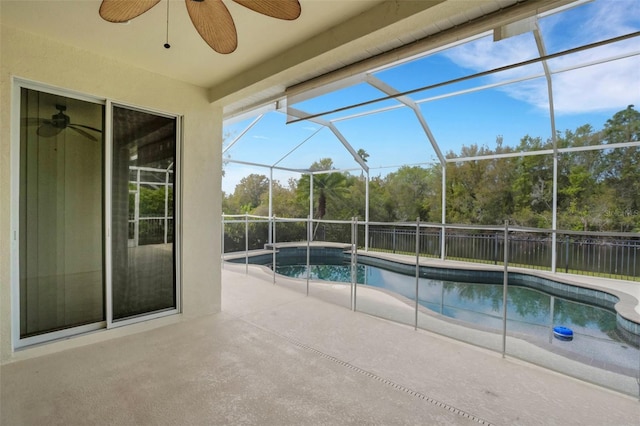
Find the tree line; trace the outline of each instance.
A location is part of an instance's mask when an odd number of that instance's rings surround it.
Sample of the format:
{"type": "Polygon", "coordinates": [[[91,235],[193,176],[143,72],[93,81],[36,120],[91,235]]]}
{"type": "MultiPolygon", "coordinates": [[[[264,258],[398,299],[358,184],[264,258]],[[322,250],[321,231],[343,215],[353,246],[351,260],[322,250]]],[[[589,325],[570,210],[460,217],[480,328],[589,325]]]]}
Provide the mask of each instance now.
{"type": "MultiPolygon", "coordinates": [[[[556,134],[557,148],[579,148],[579,151],[559,152],[557,156],[557,225],[559,229],[572,230],[640,232],[640,147],[635,146],[607,149],[588,149],[592,146],[640,141],[640,113],[631,105],[607,119],[602,129],[597,130],[588,124],[556,134]]],[[[459,153],[449,152],[445,156],[450,159],[478,156],[505,155],[497,158],[446,163],[446,223],[498,225],[506,221],[519,226],[546,228],[552,227],[554,156],[550,154],[508,156],[513,153],[527,153],[553,149],[553,141],[525,135],[516,147],[503,146],[502,138],[497,136],[495,147],[473,145],[463,146],[459,153]]],[[[439,223],[442,219],[442,165],[404,166],[384,176],[371,176],[369,186],[369,221],[414,221],[418,216],[421,221],[439,223]]],[[[363,219],[365,215],[365,177],[337,171],[313,175],[314,219],[348,219],[355,216],[363,219]]],[[[261,174],[251,174],[242,179],[232,194],[224,194],[223,212],[227,214],[249,213],[268,216],[269,178],[261,174]]],[[[304,175],[285,184],[273,181],[273,214],[279,217],[306,218],[309,214],[310,175],[304,175]]],[[[331,158],[323,158],[311,164],[310,171],[332,171],[334,167],[331,158]]],[[[366,161],[368,154],[362,149],[357,152],[366,161]]]]}

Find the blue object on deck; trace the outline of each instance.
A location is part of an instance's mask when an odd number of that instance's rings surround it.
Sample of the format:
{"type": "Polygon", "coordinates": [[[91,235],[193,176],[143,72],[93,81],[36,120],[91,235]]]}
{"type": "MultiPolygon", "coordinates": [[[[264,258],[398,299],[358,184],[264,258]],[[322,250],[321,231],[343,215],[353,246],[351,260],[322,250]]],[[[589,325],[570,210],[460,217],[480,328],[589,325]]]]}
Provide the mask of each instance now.
{"type": "Polygon", "coordinates": [[[573,331],[569,328],[562,326],[557,326],[553,328],[553,332],[554,336],[555,337],[560,340],[567,341],[571,341],[573,338],[573,331]]]}

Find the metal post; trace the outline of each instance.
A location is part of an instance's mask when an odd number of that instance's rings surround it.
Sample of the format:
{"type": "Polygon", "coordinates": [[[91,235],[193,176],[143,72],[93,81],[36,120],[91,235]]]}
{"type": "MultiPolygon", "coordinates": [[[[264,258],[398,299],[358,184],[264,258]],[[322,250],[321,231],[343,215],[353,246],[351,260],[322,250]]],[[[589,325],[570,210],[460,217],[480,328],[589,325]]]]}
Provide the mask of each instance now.
{"type": "Polygon", "coordinates": [[[640,353],[639,351],[638,362],[638,370],[637,379],[637,383],[639,387],[639,400],[640,398],[640,353]]]}
{"type": "Polygon", "coordinates": [[[553,338],[554,318],[555,301],[555,297],[554,296],[550,296],[550,316],[549,321],[550,325],[549,336],[549,343],[552,344],[553,338]]]}
{"type": "Polygon", "coordinates": [[[508,241],[509,235],[508,225],[508,221],[509,220],[505,221],[504,242],[504,265],[503,288],[503,327],[502,356],[504,359],[506,352],[506,342],[507,320],[507,305],[508,283],[508,259],[509,261],[508,252],[508,241]]]}
{"type": "MultiPolygon", "coordinates": [[[[270,167],[269,186],[269,196],[268,211],[268,215],[271,219],[273,216],[273,167],[270,167]]],[[[269,230],[268,241],[271,243],[275,243],[275,236],[271,234],[272,230],[270,225],[268,229],[269,230]]],[[[275,223],[274,225],[273,224],[275,230],[275,223]]]]}
{"type": "MultiPolygon", "coordinates": [[[[309,214],[312,220],[313,220],[313,216],[314,212],[313,213],[314,195],[314,177],[313,173],[309,173],[310,179],[310,186],[309,207],[309,214]]],[[[313,240],[313,233],[311,233],[311,240],[313,240]]]]}
{"type": "Polygon", "coordinates": [[[565,262],[565,273],[568,273],[569,265],[569,246],[570,238],[568,234],[565,239],[565,253],[566,257],[565,262]]]}
{"type": "Polygon", "coordinates": [[[245,213],[245,273],[248,274],[248,255],[249,245],[248,238],[249,234],[248,227],[248,215],[249,214],[245,213]]]}
{"type": "Polygon", "coordinates": [[[395,255],[396,249],[396,228],[394,225],[393,229],[392,242],[392,251],[395,255]]]}
{"type": "MultiPolygon", "coordinates": [[[[551,127],[551,136],[553,148],[553,177],[552,200],[552,245],[551,268],[551,272],[555,274],[557,267],[557,221],[558,199],[558,146],[555,117],[553,83],[551,72],[547,61],[543,59],[542,64],[545,74],[547,85],[547,90],[549,105],[549,115],[551,127]]],[[[538,50],[540,57],[545,57],[547,52],[541,32],[537,22],[533,30],[533,34],[538,50]]]]}
{"type": "Polygon", "coordinates": [[[446,162],[442,164],[442,212],[441,221],[442,223],[440,247],[441,252],[440,255],[441,260],[445,261],[446,255],[446,242],[445,238],[446,216],[446,162]]]}
{"type": "Polygon", "coordinates": [[[416,241],[415,245],[416,253],[415,283],[415,315],[414,330],[417,330],[418,326],[419,288],[419,274],[420,266],[419,262],[420,256],[420,217],[417,217],[416,222],[416,241]]]}
{"type": "Polygon", "coordinates": [[[443,262],[446,258],[446,229],[445,231],[446,227],[444,224],[441,228],[440,234],[441,244],[441,250],[440,257],[443,262]]]}
{"type": "Polygon", "coordinates": [[[553,189],[552,212],[552,247],[551,270],[552,273],[555,273],[557,268],[557,200],[557,194],[558,172],[558,163],[557,152],[554,152],[553,161],[553,189]]]}
{"type": "Polygon", "coordinates": [[[350,244],[351,242],[350,259],[351,285],[350,292],[350,306],[351,310],[354,310],[354,219],[352,216],[351,221],[351,235],[350,244]]]}
{"type": "Polygon", "coordinates": [[[366,197],[365,216],[365,220],[364,249],[366,253],[369,248],[369,222],[370,218],[369,213],[370,208],[369,199],[370,194],[369,193],[369,189],[370,179],[369,172],[367,169],[366,178],[366,182],[365,193],[366,197]]]}
{"type": "Polygon", "coordinates": [[[225,244],[225,224],[224,215],[223,213],[221,228],[221,268],[224,268],[224,264],[225,244]]]}
{"type": "Polygon", "coordinates": [[[165,184],[164,189],[165,193],[164,208],[164,244],[167,244],[168,236],[168,192],[169,186],[169,170],[168,168],[165,172],[165,184]]]}
{"type": "Polygon", "coordinates": [[[494,235],[494,265],[497,265],[498,253],[499,249],[498,234],[497,231],[494,235]]]}
{"type": "Polygon", "coordinates": [[[272,257],[273,277],[273,284],[275,284],[276,280],[276,218],[274,215],[272,219],[273,221],[273,231],[272,236],[273,234],[272,249],[272,257]]]}
{"type": "Polygon", "coordinates": [[[355,217],[354,222],[354,279],[353,302],[353,311],[356,311],[357,306],[357,278],[358,256],[358,219],[359,218],[355,217]]]}
{"type": "Polygon", "coordinates": [[[308,216],[307,225],[307,241],[306,264],[307,269],[306,284],[306,294],[308,297],[309,293],[310,270],[310,244],[312,229],[312,225],[311,216],[308,216]]]}
{"type": "Polygon", "coordinates": [[[139,246],[139,232],[140,210],[140,192],[141,184],[140,186],[141,176],[141,170],[137,168],[136,175],[136,187],[134,211],[134,237],[135,247],[139,246]]]}

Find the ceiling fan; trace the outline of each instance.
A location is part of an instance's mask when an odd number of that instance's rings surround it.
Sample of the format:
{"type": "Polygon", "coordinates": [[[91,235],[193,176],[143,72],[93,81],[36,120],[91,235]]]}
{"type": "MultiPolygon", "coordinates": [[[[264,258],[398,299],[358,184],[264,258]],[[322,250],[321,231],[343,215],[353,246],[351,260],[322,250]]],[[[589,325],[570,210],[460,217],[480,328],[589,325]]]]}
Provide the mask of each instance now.
{"type": "Polygon", "coordinates": [[[24,119],[25,124],[30,125],[40,125],[36,132],[38,136],[45,137],[53,137],[59,134],[63,130],[68,128],[93,141],[98,141],[98,139],[84,129],[86,129],[101,133],[101,130],[90,126],[80,124],[72,123],[69,116],[64,113],[66,106],[58,104],[54,105],[58,112],[58,113],[52,115],[51,119],[35,118],[28,118],[24,119]]]}
{"type": "MultiPolygon", "coordinates": [[[[188,13],[197,31],[209,46],[217,52],[224,54],[232,53],[237,47],[237,34],[233,18],[222,0],[185,0],[188,13]]],[[[126,22],[144,13],[160,2],[160,0],[103,0],[99,10],[100,16],[106,21],[118,23],[126,22]]],[[[263,15],[285,20],[295,20],[301,15],[301,7],[298,0],[232,0],[237,3],[263,15]]],[[[165,47],[169,47],[168,42],[165,47]]]]}

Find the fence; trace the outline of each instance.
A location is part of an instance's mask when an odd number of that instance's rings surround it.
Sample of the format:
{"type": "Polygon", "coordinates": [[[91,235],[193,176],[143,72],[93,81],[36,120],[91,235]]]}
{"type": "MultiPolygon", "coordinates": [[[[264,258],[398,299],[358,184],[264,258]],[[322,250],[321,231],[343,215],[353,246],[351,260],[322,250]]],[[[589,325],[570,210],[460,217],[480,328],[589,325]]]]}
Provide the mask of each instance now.
{"type": "MultiPolygon", "coordinates": [[[[421,223],[359,223],[355,217],[350,221],[322,221],[306,219],[286,219],[243,215],[223,217],[223,253],[242,252],[247,274],[251,250],[264,250],[254,261],[272,266],[275,285],[278,268],[291,267],[295,277],[306,279],[305,294],[351,309],[443,335],[518,358],[635,396],[640,389],[640,322],[620,316],[613,308],[618,298],[604,291],[557,282],[539,276],[514,273],[510,266],[550,270],[555,266],[560,271],[638,280],[637,256],[640,249],[640,236],[636,234],[600,234],[562,231],[554,233],[548,230],[501,227],[478,227],[421,223]],[[420,267],[424,257],[485,263],[499,266],[494,268],[452,271],[438,262],[434,275],[420,267]],[[572,327],[572,343],[566,343],[555,334],[557,329],[565,329],[565,325],[572,327]],[[391,257],[383,254],[365,256],[361,249],[404,255],[391,257]],[[321,279],[330,279],[331,285],[321,284],[321,279]],[[327,262],[314,264],[321,257],[327,262]]],[[[299,280],[287,281],[279,283],[300,292],[299,280]]]]}
{"type": "Polygon", "coordinates": [[[140,217],[136,219],[129,219],[129,245],[133,247],[140,245],[159,244],[173,243],[173,217],[168,217],[140,217]]]}
{"type": "MultiPolygon", "coordinates": [[[[640,234],[628,233],[607,233],[558,231],[554,250],[552,230],[510,227],[508,237],[509,263],[513,266],[542,270],[553,270],[562,272],[636,281],[640,281],[640,234]],[[553,259],[555,250],[555,266],[553,259]]],[[[441,225],[422,223],[419,227],[419,256],[498,265],[504,262],[504,229],[499,227],[451,225],[441,225]],[[444,245],[441,239],[444,233],[444,245]]],[[[246,215],[236,215],[224,217],[224,253],[264,248],[268,243],[275,222],[278,242],[289,242],[306,241],[307,219],[288,219],[246,215]]],[[[359,249],[402,254],[415,254],[416,236],[416,223],[359,222],[357,226],[359,249]]],[[[351,221],[326,221],[312,220],[312,241],[320,241],[350,244],[351,221]]]]}

